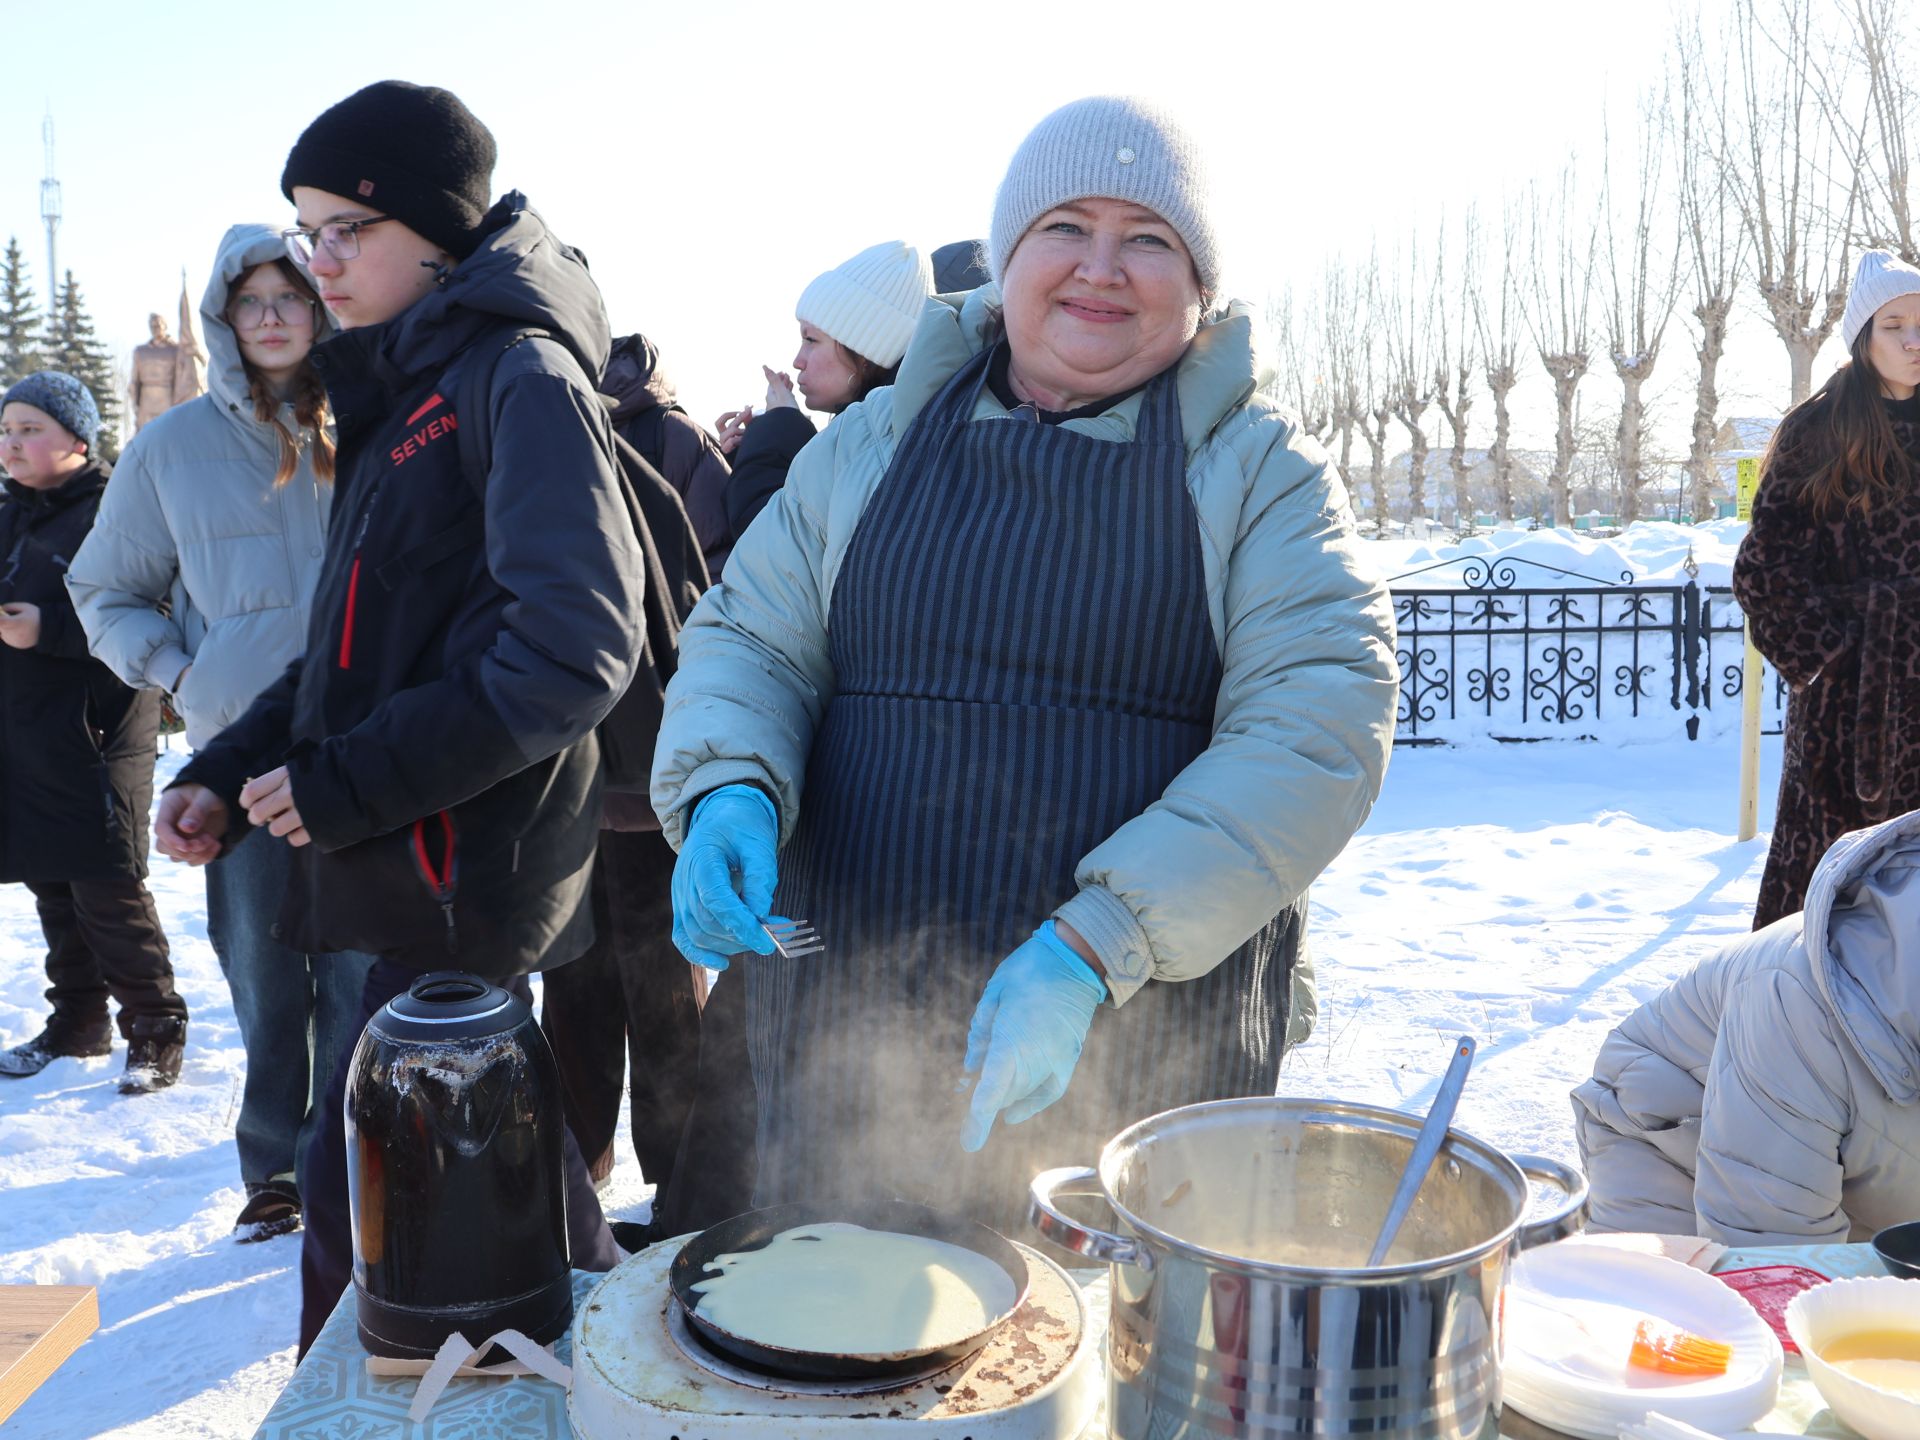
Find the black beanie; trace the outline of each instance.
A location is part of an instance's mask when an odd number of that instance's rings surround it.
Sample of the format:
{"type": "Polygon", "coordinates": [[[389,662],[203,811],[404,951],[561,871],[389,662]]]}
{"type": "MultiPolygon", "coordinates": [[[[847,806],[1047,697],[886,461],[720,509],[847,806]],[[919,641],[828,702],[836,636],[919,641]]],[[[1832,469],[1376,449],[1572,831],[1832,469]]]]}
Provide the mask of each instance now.
{"type": "Polygon", "coordinates": [[[305,129],[289,154],[280,184],[289,202],[297,184],[360,200],[399,220],[457,258],[466,258],[478,245],[481,223],[491,204],[491,174],[497,154],[493,136],[456,95],[442,88],[394,80],[373,83],[327,109],[305,129]]]}

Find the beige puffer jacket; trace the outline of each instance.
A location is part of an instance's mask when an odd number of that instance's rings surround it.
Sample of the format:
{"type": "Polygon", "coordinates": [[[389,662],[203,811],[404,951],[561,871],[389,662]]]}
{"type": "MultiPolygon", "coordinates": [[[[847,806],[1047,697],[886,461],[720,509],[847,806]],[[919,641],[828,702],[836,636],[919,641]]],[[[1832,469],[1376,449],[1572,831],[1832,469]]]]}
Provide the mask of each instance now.
{"type": "Polygon", "coordinates": [[[1734,1245],[1858,1241],[1885,1227],[1920,1215],[1920,810],[1837,840],[1814,873],[1805,909],[1730,945],[1628,1017],[1604,1041],[1592,1078],[1572,1093],[1579,1144],[1592,1182],[1592,1228],[1704,1235],[1734,1245]]]}
{"type": "MultiPolygon", "coordinates": [[[[1223,666],[1212,741],[1155,802],[1087,854],[1075,870],[1079,891],[1056,912],[1095,946],[1116,1005],[1151,981],[1183,981],[1207,973],[1267,922],[1297,902],[1365,820],[1387,770],[1399,690],[1390,599],[1359,544],[1347,496],[1325,452],[1261,394],[1250,310],[1237,302],[1204,326],[1177,365],[1176,383],[1210,619],[1223,666]]],[[[989,284],[954,305],[930,298],[895,381],[841,414],[795,458],[785,486],[742,536],[725,574],[688,619],[655,755],[651,800],[670,842],[679,848],[693,801],[724,784],[756,783],[778,802],[784,840],[797,822],[813,734],[836,688],[827,645],[833,587],[865,509],[915,417],[982,345],[1000,293],[989,284]]],[[[1143,397],[1137,393],[1097,415],[1064,421],[1062,428],[1118,443],[1132,440],[1143,397]]],[[[1004,424],[1008,412],[983,389],[973,419],[1004,424]]]]}

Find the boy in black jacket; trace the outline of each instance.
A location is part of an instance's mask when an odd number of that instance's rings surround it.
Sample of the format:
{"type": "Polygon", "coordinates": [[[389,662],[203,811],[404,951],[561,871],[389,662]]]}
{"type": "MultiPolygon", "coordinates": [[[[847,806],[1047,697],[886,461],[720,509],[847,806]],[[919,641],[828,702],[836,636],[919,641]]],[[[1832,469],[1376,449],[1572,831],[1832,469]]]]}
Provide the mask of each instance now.
{"type": "MultiPolygon", "coordinates": [[[[281,182],[300,219],[288,239],[343,333],[314,350],[340,433],[333,518],[303,658],[187,767],[161,803],[158,842],[174,857],[203,864],[255,826],[269,832],[249,843],[291,843],[297,860],[279,923],[295,948],[374,952],[362,1021],[427,969],[466,969],[530,996],[524,975],[574,960],[593,937],[587,895],[601,805],[597,725],[633,677],[643,646],[640,552],[621,493],[607,416],[594,391],[612,338],[600,296],[579,253],[557,240],[517,192],[489,208],[493,137],[451,92],[389,80],[369,86],[320,115],[293,146],[281,182]],[[491,469],[484,479],[463,473],[454,404],[460,365],[492,362],[514,326],[547,331],[499,356],[490,390],[491,469]]],[[[308,1161],[301,1353],[310,1346],[352,1273],[342,1125],[346,1064],[334,1075],[308,1161]]],[[[569,1230],[575,1267],[604,1270],[620,1258],[569,1136],[569,1230]]]]}
{"type": "Polygon", "coordinates": [[[121,1093],[144,1093],[174,1084],[181,1071],[188,1009],[175,990],[166,940],[144,880],[159,709],[157,692],[131,690],[91,655],[64,583],[67,564],[92,526],[110,469],[91,455],[100,425],[96,402],[81,380],[45,370],[20,380],[0,398],[0,454],[7,476],[0,512],[0,882],[23,882],[32,890],[47,940],[50,1018],[40,1035],[0,1054],[0,1076],[34,1075],[57,1057],[107,1055],[112,1047],[107,1002],[111,992],[130,1048],[121,1093]]]}

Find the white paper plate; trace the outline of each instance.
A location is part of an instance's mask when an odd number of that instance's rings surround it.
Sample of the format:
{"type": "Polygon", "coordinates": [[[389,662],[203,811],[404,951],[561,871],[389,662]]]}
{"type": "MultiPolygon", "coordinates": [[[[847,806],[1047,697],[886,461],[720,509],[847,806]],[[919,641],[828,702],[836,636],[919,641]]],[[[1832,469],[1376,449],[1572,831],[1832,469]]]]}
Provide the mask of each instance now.
{"type": "Polygon", "coordinates": [[[1505,1295],[1504,1401],[1539,1423],[1591,1440],[1615,1440],[1619,1426],[1655,1410],[1701,1428],[1722,1433],[1751,1426],[1774,1407],[1783,1366],[1782,1348],[1771,1330],[1739,1295],[1713,1277],[1672,1260],[1574,1241],[1529,1251],[1516,1265],[1505,1295]],[[1726,1374],[1694,1379],[1630,1369],[1626,1363],[1634,1324],[1646,1316],[1734,1346],[1726,1374]]]}

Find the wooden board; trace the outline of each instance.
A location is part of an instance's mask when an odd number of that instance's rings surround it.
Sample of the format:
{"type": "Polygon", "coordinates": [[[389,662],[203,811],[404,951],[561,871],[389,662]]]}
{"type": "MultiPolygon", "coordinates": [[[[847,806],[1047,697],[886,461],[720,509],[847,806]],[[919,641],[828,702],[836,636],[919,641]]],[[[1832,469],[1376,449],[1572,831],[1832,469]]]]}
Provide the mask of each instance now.
{"type": "Polygon", "coordinates": [[[99,1326],[96,1290],[90,1286],[0,1286],[0,1422],[4,1422],[99,1326]]]}

